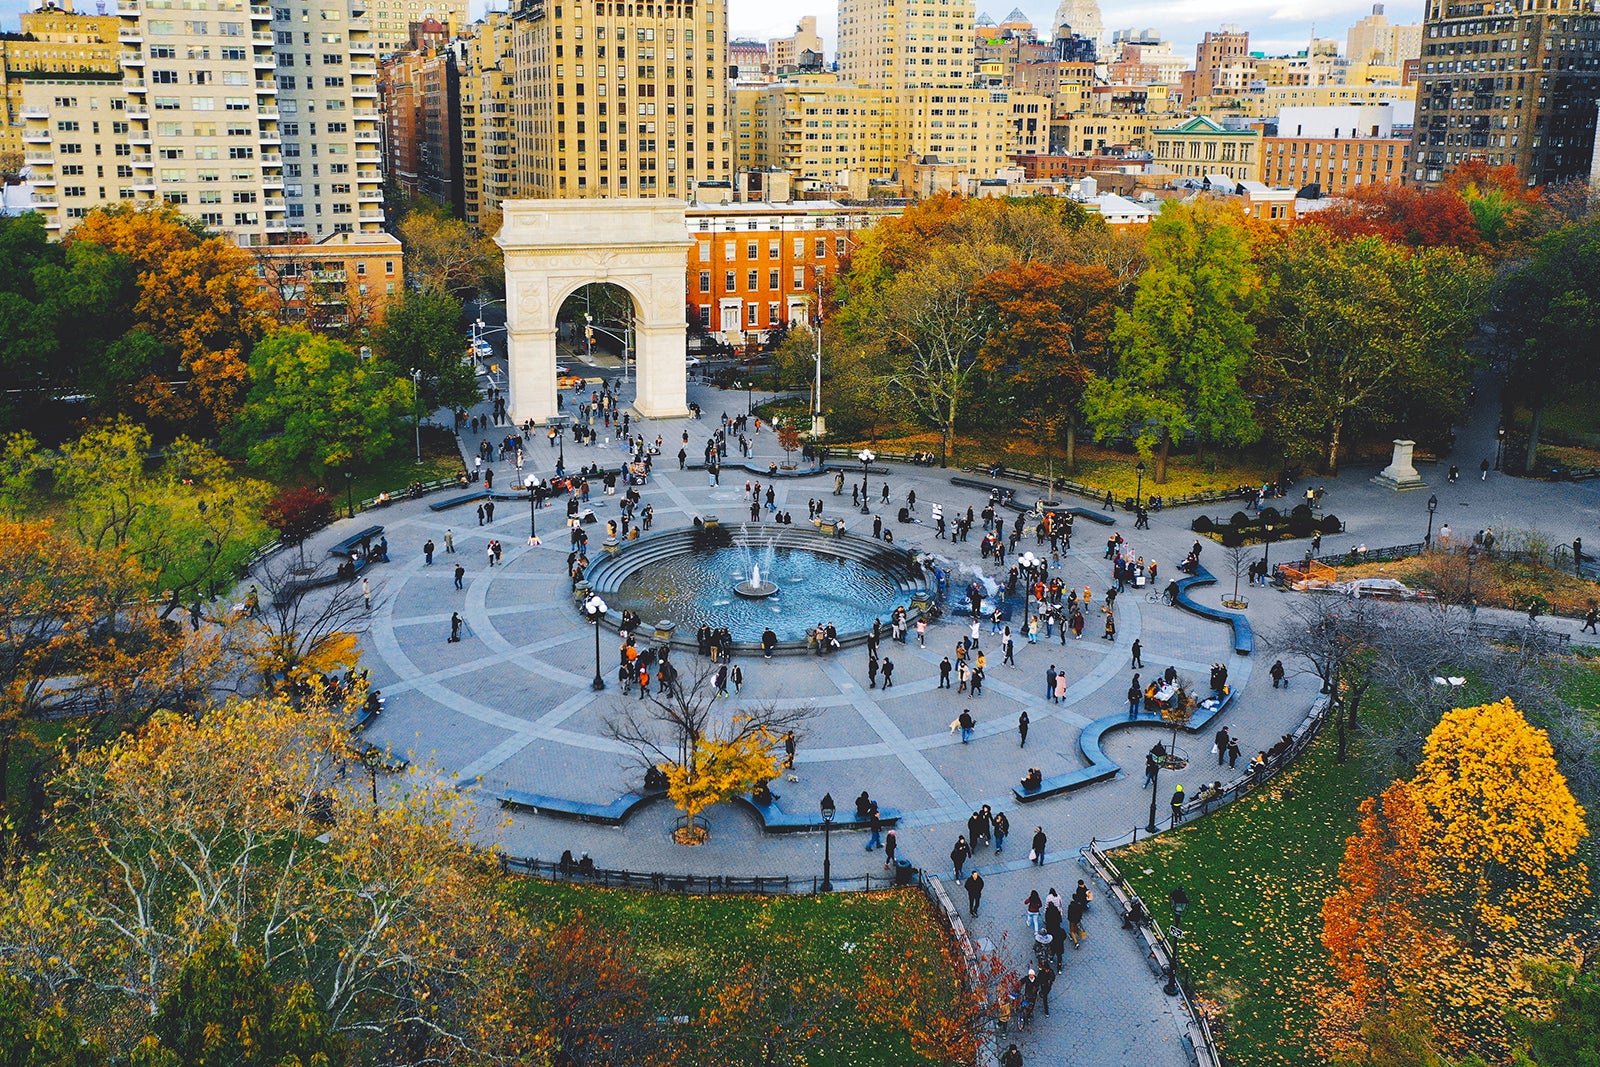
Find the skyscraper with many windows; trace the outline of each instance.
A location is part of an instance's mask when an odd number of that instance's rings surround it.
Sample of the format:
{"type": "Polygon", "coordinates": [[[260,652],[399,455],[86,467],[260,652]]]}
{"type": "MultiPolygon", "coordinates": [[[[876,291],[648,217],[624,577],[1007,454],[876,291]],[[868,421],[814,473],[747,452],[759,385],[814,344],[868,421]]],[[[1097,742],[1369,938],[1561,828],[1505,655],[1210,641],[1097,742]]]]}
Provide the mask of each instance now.
{"type": "Polygon", "coordinates": [[[727,0],[668,0],[662,3],[603,0],[523,0],[513,13],[514,35],[518,192],[530,198],[692,196],[698,182],[732,180],[732,141],[727,74],[727,0]]]}

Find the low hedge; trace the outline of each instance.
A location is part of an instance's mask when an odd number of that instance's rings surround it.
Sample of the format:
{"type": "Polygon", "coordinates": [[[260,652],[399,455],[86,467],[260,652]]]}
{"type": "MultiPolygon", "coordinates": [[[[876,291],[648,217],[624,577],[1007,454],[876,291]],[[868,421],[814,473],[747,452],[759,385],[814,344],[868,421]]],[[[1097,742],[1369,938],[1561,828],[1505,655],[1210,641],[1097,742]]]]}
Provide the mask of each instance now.
{"type": "Polygon", "coordinates": [[[1307,505],[1301,504],[1293,508],[1286,519],[1276,508],[1264,507],[1259,514],[1253,516],[1243,511],[1234,513],[1225,524],[1203,514],[1192,521],[1191,528],[1194,532],[1213,537],[1226,546],[1266,541],[1266,525],[1274,526],[1274,540],[1282,538],[1306,538],[1319,531],[1328,534],[1340,532],[1342,525],[1335,515],[1329,514],[1318,518],[1307,505]]]}

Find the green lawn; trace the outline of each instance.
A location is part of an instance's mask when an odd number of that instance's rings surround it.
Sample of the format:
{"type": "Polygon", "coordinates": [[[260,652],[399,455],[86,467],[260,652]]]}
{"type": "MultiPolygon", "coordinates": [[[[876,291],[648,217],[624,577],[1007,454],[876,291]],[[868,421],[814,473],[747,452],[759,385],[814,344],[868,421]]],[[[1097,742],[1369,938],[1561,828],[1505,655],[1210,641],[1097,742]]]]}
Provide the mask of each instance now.
{"type": "MultiPolygon", "coordinates": [[[[408,435],[400,448],[389,456],[356,468],[351,489],[356,502],[376,496],[382,491],[396,493],[415,481],[427,482],[457,476],[465,470],[454,436],[451,432],[442,428],[424,426],[421,433],[422,464],[417,463],[413,437],[408,435]]],[[[342,472],[326,475],[325,486],[342,506],[345,488],[342,472]]]]}
{"type": "MultiPolygon", "coordinates": [[[[865,962],[890,951],[911,951],[930,961],[940,960],[939,943],[944,936],[924,896],[916,890],[786,897],[696,896],[579,887],[518,878],[510,883],[509,899],[530,916],[557,923],[581,911],[587,920],[628,934],[650,984],[668,1013],[693,1015],[717,984],[746,962],[768,963],[775,978],[809,976],[849,985],[859,981],[865,962]]],[[[852,1034],[847,1047],[824,1049],[805,1060],[816,1067],[900,1067],[920,1061],[903,1038],[889,1028],[845,1019],[841,1032],[852,1034]]],[[[954,984],[954,976],[938,973],[938,980],[954,984]]]]}

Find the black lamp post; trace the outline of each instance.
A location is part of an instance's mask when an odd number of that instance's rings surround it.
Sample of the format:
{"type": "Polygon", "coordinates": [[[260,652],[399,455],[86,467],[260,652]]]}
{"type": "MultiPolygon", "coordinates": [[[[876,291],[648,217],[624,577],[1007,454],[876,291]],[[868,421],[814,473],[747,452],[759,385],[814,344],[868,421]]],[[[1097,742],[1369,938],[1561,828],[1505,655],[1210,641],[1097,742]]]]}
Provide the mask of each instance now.
{"type": "Polygon", "coordinates": [[[1171,891],[1169,898],[1175,916],[1168,941],[1169,953],[1167,981],[1164,991],[1167,995],[1177,995],[1179,990],[1177,975],[1177,944],[1182,935],[1182,918],[1189,905],[1189,898],[1184,888],[1180,886],[1171,891]]]}
{"type": "Polygon", "coordinates": [[[1427,502],[1428,522],[1427,532],[1425,536],[1425,547],[1431,546],[1431,537],[1434,518],[1434,515],[1438,506],[1438,499],[1436,494],[1430,496],[1427,502]]]}
{"type": "Polygon", "coordinates": [[[1039,561],[1030,551],[1023,554],[1018,560],[1019,570],[1024,579],[1023,600],[1024,611],[1023,628],[1025,634],[1028,625],[1029,617],[1029,602],[1031,598],[1031,589],[1033,582],[1031,573],[1039,561]]]}
{"type": "Polygon", "coordinates": [[[863,514],[869,514],[868,500],[869,492],[868,482],[870,465],[876,457],[872,450],[864,448],[858,454],[858,458],[863,464],[863,478],[862,495],[860,511],[863,514]]]}
{"type": "Polygon", "coordinates": [[[1497,443],[1497,450],[1494,468],[1497,471],[1501,469],[1503,456],[1503,448],[1506,435],[1506,429],[1503,423],[1498,426],[1496,431],[1497,443]]]}
{"type": "Polygon", "coordinates": [[[347,486],[347,517],[353,519],[354,515],[353,500],[353,473],[347,470],[343,473],[347,486]]]}
{"type": "Polygon", "coordinates": [[[1159,792],[1159,783],[1160,759],[1155,759],[1151,771],[1151,799],[1146,829],[1148,833],[1156,833],[1159,829],[1157,825],[1157,807],[1159,792]]]}
{"type": "Polygon", "coordinates": [[[821,891],[826,892],[834,891],[831,879],[831,825],[834,818],[836,809],[831,793],[826,793],[819,804],[824,827],[825,839],[825,850],[821,891]]]}
{"type": "Polygon", "coordinates": [[[1263,562],[1263,566],[1270,582],[1271,578],[1270,559],[1270,546],[1274,539],[1276,527],[1273,523],[1268,523],[1263,526],[1263,531],[1265,536],[1263,562]]]}
{"type": "Polygon", "coordinates": [[[1142,479],[1147,467],[1141,459],[1136,465],[1136,470],[1138,478],[1136,490],[1135,511],[1142,505],[1142,479]]]}
{"type": "Polygon", "coordinates": [[[565,470],[564,455],[564,443],[565,423],[556,426],[556,432],[558,444],[558,463],[564,473],[565,470]]]}
{"type": "Polygon", "coordinates": [[[537,510],[541,503],[543,494],[542,489],[537,480],[533,480],[528,486],[530,505],[530,533],[529,542],[530,546],[536,546],[540,543],[537,536],[536,523],[537,510]]]}
{"type": "Polygon", "coordinates": [[[593,690],[600,691],[606,688],[601,670],[600,647],[600,625],[604,621],[608,607],[602,598],[597,594],[591,594],[583,603],[583,611],[585,615],[594,626],[595,636],[595,675],[591,685],[593,690]]]}

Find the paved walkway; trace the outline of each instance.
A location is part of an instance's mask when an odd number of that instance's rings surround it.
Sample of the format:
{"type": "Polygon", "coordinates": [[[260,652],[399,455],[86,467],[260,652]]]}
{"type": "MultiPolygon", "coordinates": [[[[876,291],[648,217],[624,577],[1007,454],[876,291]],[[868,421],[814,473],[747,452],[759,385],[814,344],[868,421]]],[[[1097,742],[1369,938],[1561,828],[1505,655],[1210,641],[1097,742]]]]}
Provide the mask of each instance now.
{"type": "MultiPolygon", "coordinates": [[[[1021,959],[1031,946],[1021,904],[1029,889],[1070,891],[1081,875],[1076,850],[1092,838],[1115,839],[1144,823],[1150,795],[1127,775],[1021,808],[1009,792],[1031,765],[1051,775],[1081,767],[1076,735],[1084,724],[1124,708],[1133,639],[1142,640],[1146,679],[1172,665],[1201,680],[1211,662],[1225,662],[1239,697],[1226,719],[1247,753],[1265,747],[1305,716],[1318,686],[1302,675],[1288,691],[1273,690],[1265,676],[1270,659],[1235,656],[1228,628],[1146,600],[1131,589],[1117,601],[1118,639],[1018,643],[1016,669],[1001,666],[995,650],[981,698],[936,688],[938,661],[966,630],[949,622],[930,628],[927,647],[884,645],[898,665],[893,690],[868,689],[864,653],[745,661],[745,700],[809,701],[820,710],[801,743],[793,780],[778,784],[785,810],[814,810],[825,791],[845,807],[861,789],[906,815],[898,836],[903,857],[949,878],[948,854],[968,815],[985,803],[1009,814],[1015,835],[1006,855],[977,857],[989,889],[973,931],[1021,959]],[[1051,663],[1070,675],[1069,699],[1058,706],[1044,697],[1044,672],[1051,663]],[[961,744],[947,726],[967,706],[980,721],[972,744],[961,744]],[[1051,839],[1045,867],[1029,865],[1027,840],[1039,825],[1051,839]],[[1019,747],[1015,721],[1024,708],[1033,720],[1026,750],[1019,747]]],[[[380,603],[363,641],[364,661],[388,702],[369,739],[458,775],[464,789],[489,799],[504,787],[605,804],[639,785],[625,750],[604,735],[602,719],[623,698],[614,688],[594,693],[594,635],[571,607],[559,507],[543,511],[547,541],[529,546],[526,507],[502,502],[492,524],[479,526],[472,506],[438,514],[409,501],[354,520],[384,524],[393,562],[371,572],[380,603]],[[451,612],[466,619],[465,640],[447,644],[451,612]],[[489,538],[505,545],[502,565],[485,566],[489,538]],[[433,567],[425,566],[420,547],[430,536],[439,546],[433,567]],[[454,590],[451,571],[458,559],[467,571],[464,590],[454,590]],[[445,529],[453,531],[457,554],[443,553],[445,529]]],[[[1185,1062],[1174,1005],[1106,904],[1098,904],[1085,948],[1070,953],[1054,1010],[1023,1042],[1031,1063],[1176,1065],[1185,1062]]],[[[507,852],[547,859],[588,851],[598,866],[670,873],[811,876],[821,868],[821,835],[763,835],[752,815],[727,807],[711,811],[711,842],[688,850],[669,842],[674,810],[658,801],[615,828],[517,814],[496,835],[507,852]]],[[[1557,537],[1596,533],[1600,496],[1592,488],[1542,485],[1492,474],[1483,484],[1473,477],[1436,490],[1458,529],[1515,526],[1533,516],[1557,537]]],[[[663,437],[663,459],[645,493],[659,529],[687,525],[692,514],[733,510],[744,497],[742,474],[708,488],[704,474],[669,469],[684,431],[696,456],[722,413],[743,411],[745,396],[691,384],[706,418],[645,423],[644,434],[663,437]]],[[[1426,495],[1385,493],[1369,483],[1369,469],[1327,480],[1327,508],[1348,522],[1348,535],[1324,540],[1324,551],[1420,539],[1426,495]]],[[[948,515],[985,504],[983,494],[950,485],[951,470],[912,468],[890,474],[892,505],[874,509],[890,523],[909,489],[916,489],[919,515],[939,501],[948,515]]],[[[1187,528],[1196,508],[1155,514],[1146,533],[1119,512],[1116,530],[1170,574],[1195,538],[1187,528]]],[[[1079,522],[1079,536],[1058,571],[1072,587],[1109,585],[1100,531],[1079,522]]],[[[865,852],[859,834],[834,834],[834,876],[882,875],[881,854],[865,852]]],[[[1157,728],[1141,726],[1108,734],[1104,749],[1126,767],[1139,768],[1157,728]]],[[[832,477],[779,479],[777,506],[803,514],[807,498],[831,493],[832,477]]],[[[567,444],[567,466],[617,464],[624,452],[606,437],[592,447],[567,444]]],[[[1287,594],[1256,589],[1249,613],[1259,635],[1281,613],[1287,594]]],[[[1213,776],[1206,739],[1179,741],[1199,757],[1179,778],[1190,791],[1213,776]]],[[[548,476],[556,454],[536,435],[526,451],[526,469],[548,476]]],[[[893,524],[899,546],[935,548],[931,527],[893,524]]],[[[939,551],[994,575],[973,542],[939,551]]],[[[761,463],[782,457],[770,430],[753,439],[761,463]]],[[[1482,447],[1482,417],[1461,433],[1461,452],[1482,447]]],[[[615,668],[615,635],[606,634],[600,651],[608,682],[615,668]]],[[[516,483],[510,463],[496,463],[496,484],[516,483]]],[[[1196,596],[1215,605],[1221,582],[1196,596]]],[[[343,522],[322,536],[329,543],[348,532],[343,522]]],[[[603,520],[616,498],[592,501],[603,520]]],[[[469,432],[461,442],[469,456],[479,443],[469,432]]]]}

